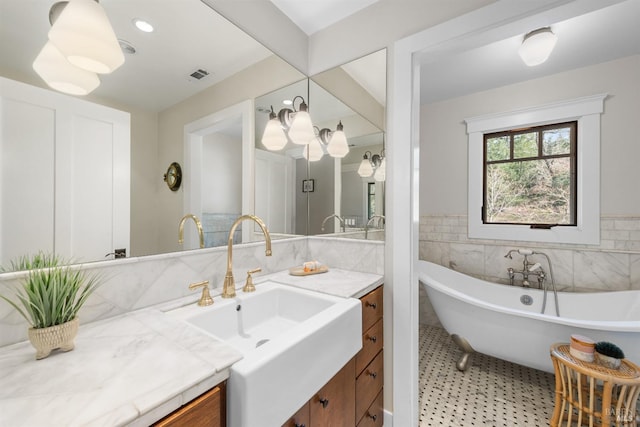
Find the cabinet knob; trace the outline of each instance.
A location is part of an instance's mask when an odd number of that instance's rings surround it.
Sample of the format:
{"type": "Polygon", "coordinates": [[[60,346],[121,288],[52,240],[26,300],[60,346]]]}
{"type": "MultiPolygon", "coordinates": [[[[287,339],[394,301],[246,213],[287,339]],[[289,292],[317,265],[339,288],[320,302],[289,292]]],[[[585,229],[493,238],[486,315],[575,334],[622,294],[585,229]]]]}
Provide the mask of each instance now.
{"type": "Polygon", "coordinates": [[[367,340],[368,338],[371,342],[375,343],[377,341],[377,337],[375,336],[367,336],[367,340]]]}
{"type": "Polygon", "coordinates": [[[377,308],[377,304],[375,303],[371,303],[367,301],[366,304],[366,306],[371,308],[375,310],[377,308]]]}
{"type": "Polygon", "coordinates": [[[371,418],[374,422],[377,420],[377,416],[378,415],[374,414],[373,415],[368,412],[367,413],[367,417],[371,418]]]}
{"type": "Polygon", "coordinates": [[[326,408],[328,406],[329,402],[329,400],[325,398],[323,399],[319,399],[319,403],[321,404],[323,408],[326,408]]]}
{"type": "Polygon", "coordinates": [[[377,373],[375,372],[367,371],[367,374],[370,376],[375,379],[377,377],[377,373]]]}

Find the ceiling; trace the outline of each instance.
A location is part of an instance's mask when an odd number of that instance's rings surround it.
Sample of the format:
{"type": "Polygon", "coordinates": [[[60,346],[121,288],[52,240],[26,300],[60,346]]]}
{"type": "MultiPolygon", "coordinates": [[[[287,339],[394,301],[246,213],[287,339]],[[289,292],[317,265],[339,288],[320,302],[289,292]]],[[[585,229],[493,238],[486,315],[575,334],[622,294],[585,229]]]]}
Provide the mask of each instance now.
{"type": "Polygon", "coordinates": [[[313,34],[375,3],[380,0],[271,0],[271,2],[283,12],[293,22],[308,35],[313,34]]]}
{"type": "MultiPolygon", "coordinates": [[[[271,52],[211,9],[199,0],[104,0],[99,3],[104,7],[118,38],[128,41],[136,48],[135,55],[125,55],[125,64],[111,74],[100,76],[101,84],[90,96],[119,102],[131,106],[154,111],[160,111],[200,91],[271,55],[271,52]],[[154,33],[142,33],[132,25],[132,18],[142,18],[150,22],[155,28],[154,33]],[[201,68],[210,72],[208,76],[200,80],[189,77],[192,72],[201,68]],[[229,40],[233,40],[233,49],[229,48],[229,40]]],[[[30,66],[46,41],[50,25],[48,20],[49,8],[56,0],[0,0],[0,74],[35,84],[43,84],[30,66]]]]}
{"type": "Polygon", "coordinates": [[[536,78],[640,53],[640,0],[627,0],[627,1],[570,19],[552,24],[551,29],[558,37],[558,42],[548,61],[536,67],[527,67],[516,53],[525,34],[520,34],[504,40],[452,53],[448,50],[426,54],[421,59],[421,103],[430,103],[536,78]]]}

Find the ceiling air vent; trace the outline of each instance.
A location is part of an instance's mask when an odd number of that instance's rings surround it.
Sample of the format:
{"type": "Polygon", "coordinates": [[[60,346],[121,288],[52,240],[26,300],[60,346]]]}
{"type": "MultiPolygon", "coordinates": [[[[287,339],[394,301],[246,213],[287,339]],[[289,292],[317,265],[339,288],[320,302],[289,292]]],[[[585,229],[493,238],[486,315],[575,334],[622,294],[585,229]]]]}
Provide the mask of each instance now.
{"type": "Polygon", "coordinates": [[[197,69],[190,74],[190,77],[197,80],[200,80],[209,75],[209,72],[203,69],[197,69]]]}

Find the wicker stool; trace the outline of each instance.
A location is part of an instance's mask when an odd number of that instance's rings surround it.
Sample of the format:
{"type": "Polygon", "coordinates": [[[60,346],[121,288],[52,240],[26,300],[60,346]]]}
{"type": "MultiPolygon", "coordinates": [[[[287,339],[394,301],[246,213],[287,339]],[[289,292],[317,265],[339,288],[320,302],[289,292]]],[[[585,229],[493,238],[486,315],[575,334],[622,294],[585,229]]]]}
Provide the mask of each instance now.
{"type": "Polygon", "coordinates": [[[640,367],[625,359],[623,360],[619,369],[614,370],[595,363],[584,362],[573,357],[570,353],[568,343],[556,343],[551,346],[550,352],[555,372],[555,406],[550,425],[554,427],[574,426],[637,427],[637,403],[640,392],[640,367]]]}

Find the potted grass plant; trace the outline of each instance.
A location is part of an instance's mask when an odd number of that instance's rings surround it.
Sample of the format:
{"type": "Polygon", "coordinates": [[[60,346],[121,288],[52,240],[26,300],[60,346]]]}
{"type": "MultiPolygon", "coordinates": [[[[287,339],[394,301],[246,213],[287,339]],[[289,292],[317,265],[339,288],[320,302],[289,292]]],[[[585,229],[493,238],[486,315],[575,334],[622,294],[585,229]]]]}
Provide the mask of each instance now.
{"type": "Polygon", "coordinates": [[[0,294],[0,297],[9,303],[31,326],[28,331],[29,340],[36,350],[36,360],[48,357],[52,350],[71,351],[74,347],[74,340],[78,330],[78,312],[88,298],[102,282],[98,275],[89,275],[81,269],[71,267],[68,262],[55,255],[41,252],[35,255],[22,257],[12,262],[9,270],[14,271],[27,270],[28,273],[21,283],[21,288],[15,293],[16,301],[0,294]]]}

